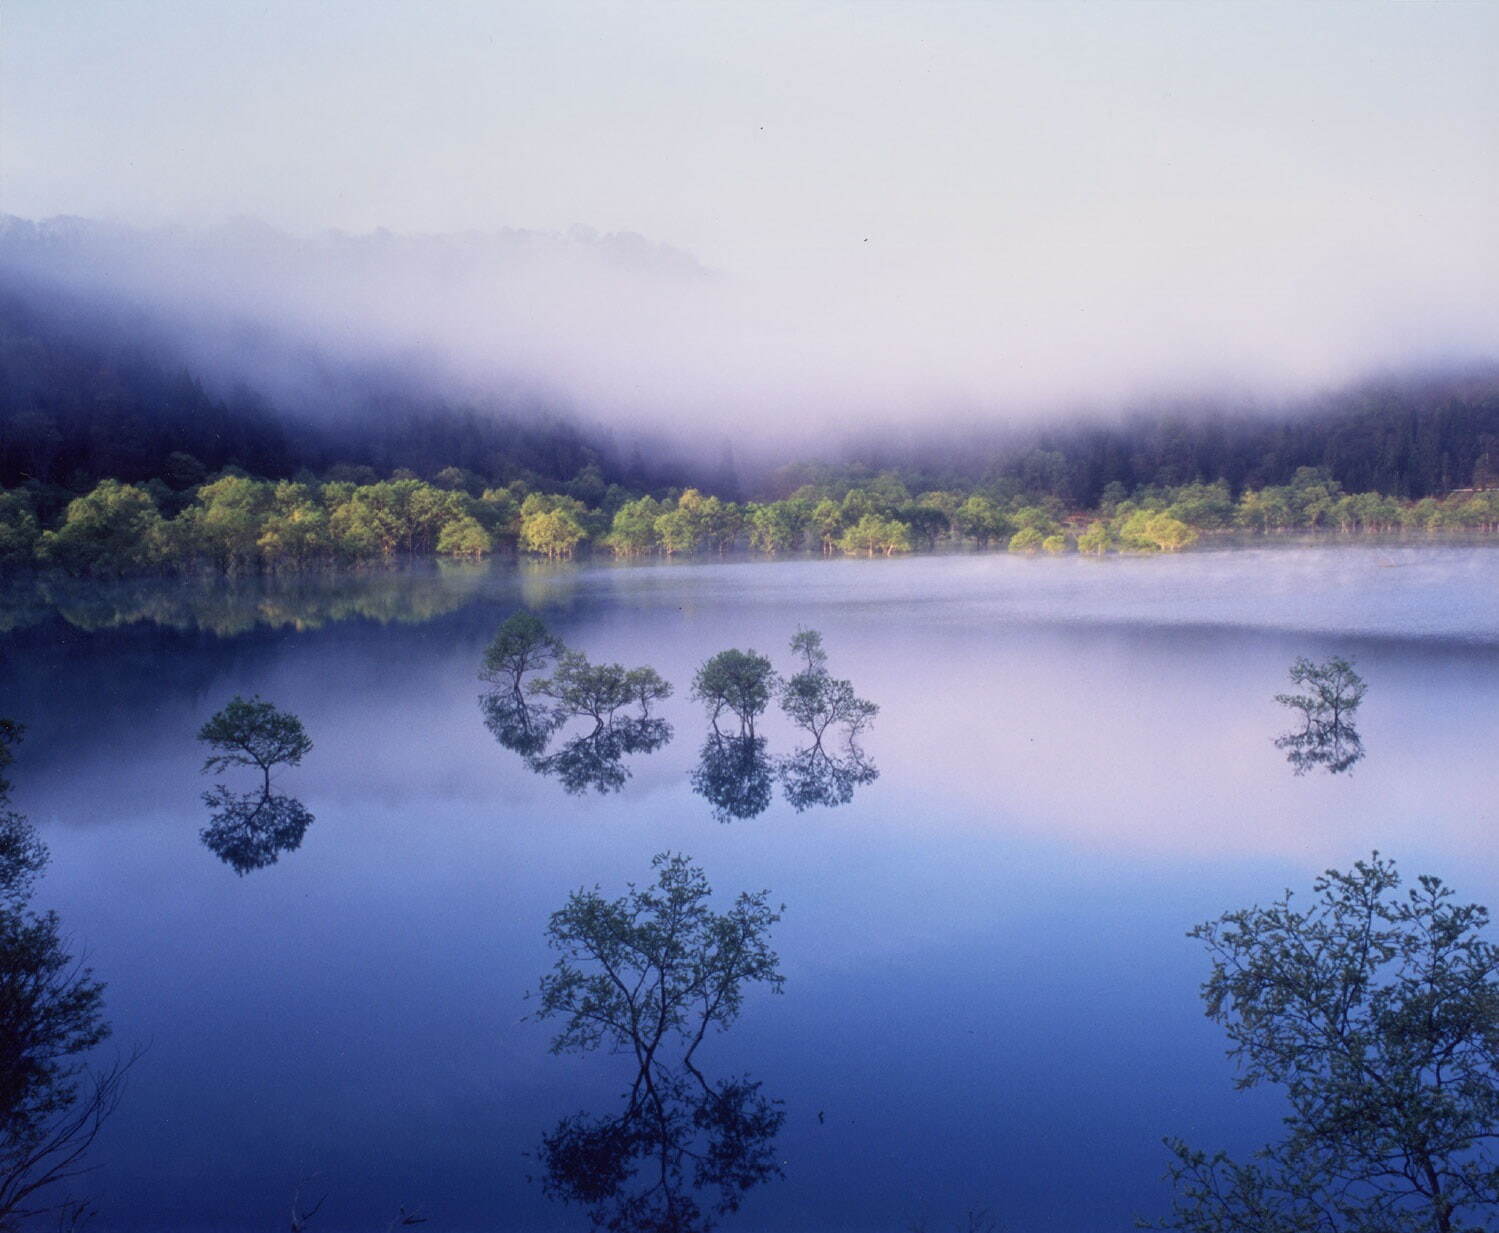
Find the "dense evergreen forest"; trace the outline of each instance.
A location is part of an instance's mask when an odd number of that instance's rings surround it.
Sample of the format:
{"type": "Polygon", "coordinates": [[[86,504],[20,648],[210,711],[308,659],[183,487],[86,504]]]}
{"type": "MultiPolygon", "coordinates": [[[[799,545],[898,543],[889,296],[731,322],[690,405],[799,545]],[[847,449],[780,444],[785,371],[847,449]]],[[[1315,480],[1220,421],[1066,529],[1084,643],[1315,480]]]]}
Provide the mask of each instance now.
{"type": "Polygon", "coordinates": [[[331,406],[278,406],[248,387],[217,394],[178,361],[149,317],[12,282],[0,295],[0,562],[10,570],[40,566],[93,575],[204,568],[227,572],[362,563],[431,552],[472,557],[509,549],[563,558],[593,548],[623,556],[729,551],[891,553],[967,544],[1025,551],[1175,550],[1214,532],[1457,530],[1492,532],[1499,523],[1499,369],[1370,383],[1279,414],[1184,409],[1139,410],[1114,422],[966,434],[950,427],[899,447],[877,437],[830,448],[831,461],[793,462],[744,485],[729,462],[702,468],[622,459],[609,436],[538,407],[463,408],[432,399],[410,376],[374,371],[328,373],[331,406]]]}

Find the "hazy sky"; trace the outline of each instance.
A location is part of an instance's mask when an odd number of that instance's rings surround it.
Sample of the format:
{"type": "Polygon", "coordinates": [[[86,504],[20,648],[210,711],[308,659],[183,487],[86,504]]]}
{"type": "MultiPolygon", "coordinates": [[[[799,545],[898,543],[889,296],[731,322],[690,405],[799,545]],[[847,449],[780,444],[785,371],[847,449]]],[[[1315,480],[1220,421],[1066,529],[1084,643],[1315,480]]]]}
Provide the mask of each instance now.
{"type": "Polygon", "coordinates": [[[687,251],[724,278],[714,306],[686,302],[643,323],[627,292],[612,304],[579,303],[580,318],[604,343],[579,392],[603,403],[630,388],[686,403],[753,387],[786,403],[887,400],[982,405],[1048,397],[1106,397],[1151,383],[1230,376],[1294,386],[1342,379],[1372,365],[1499,350],[1499,3],[855,3],[636,4],[169,0],[3,0],[0,20],[0,210],[30,218],[69,213],[150,225],[252,216],[293,232],[436,232],[502,228],[629,230],[687,251]]]}

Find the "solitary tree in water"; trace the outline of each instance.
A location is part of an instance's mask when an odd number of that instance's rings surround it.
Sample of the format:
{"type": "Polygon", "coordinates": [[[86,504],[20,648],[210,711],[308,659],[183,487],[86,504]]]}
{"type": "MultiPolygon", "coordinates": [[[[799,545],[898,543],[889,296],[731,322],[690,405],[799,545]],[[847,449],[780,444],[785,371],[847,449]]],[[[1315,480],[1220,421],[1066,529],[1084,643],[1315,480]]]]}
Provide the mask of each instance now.
{"type": "Polygon", "coordinates": [[[216,772],[235,765],[259,767],[264,777],[264,791],[269,795],[271,769],[278,765],[297,765],[312,746],[300,720],[255,697],[248,701],[237,695],[226,707],[210,719],[199,732],[198,738],[217,751],[206,760],[202,769],[204,773],[216,772]]]}
{"type": "Polygon", "coordinates": [[[532,613],[521,611],[511,614],[500,627],[485,653],[479,678],[496,686],[507,686],[516,694],[522,693],[523,679],[527,673],[544,670],[567,651],[561,639],[550,633],[542,621],[532,613]]]}
{"type": "Polygon", "coordinates": [[[1178,1207],[1165,1228],[1201,1233],[1443,1233],[1494,1228],[1499,1202],[1499,948],[1481,936],[1489,917],[1484,907],[1454,903],[1452,890],[1426,875],[1402,896],[1394,864],[1376,855],[1345,873],[1330,870],[1317,881],[1307,911],[1294,910],[1289,892],[1272,906],[1232,912],[1191,932],[1208,946],[1214,964],[1203,992],[1209,1017],[1227,1028],[1243,1088],[1267,1082],[1282,1086],[1287,1096],[1286,1137],[1243,1164],[1171,1141],[1178,1207]]]}
{"type": "Polygon", "coordinates": [[[262,783],[255,792],[235,793],[220,783],[202,797],[211,810],[210,824],[199,834],[206,846],[240,875],[275,863],[281,853],[296,849],[314,818],[298,800],[271,792],[271,770],[278,765],[297,765],[313,746],[299,719],[256,697],[248,701],[238,696],[202,727],[197,737],[218,752],[206,759],[202,771],[209,774],[233,766],[254,766],[262,772],[262,783]]]}
{"type": "Polygon", "coordinates": [[[554,1053],[607,1050],[632,1056],[635,1073],[622,1113],[604,1118],[577,1114],[562,1120],[542,1141],[548,1194],[587,1206],[594,1226],[622,1232],[646,1229],[700,1232],[712,1228],[715,1216],[735,1211],[748,1189],[781,1174],[773,1140],[785,1117],[778,1103],[760,1095],[759,1084],[746,1078],[710,1082],[698,1053],[710,1030],[725,1030],[739,1015],[747,986],[762,983],[778,991],[783,981],[768,933],[780,917],[763,892],[739,895],[725,913],[711,910],[706,876],[684,856],[663,853],[654,858],[655,884],[609,901],[597,889],[577,891],[551,919],[546,936],[560,958],[541,983],[539,1016],[563,1023],[551,1046],[554,1053]]]}

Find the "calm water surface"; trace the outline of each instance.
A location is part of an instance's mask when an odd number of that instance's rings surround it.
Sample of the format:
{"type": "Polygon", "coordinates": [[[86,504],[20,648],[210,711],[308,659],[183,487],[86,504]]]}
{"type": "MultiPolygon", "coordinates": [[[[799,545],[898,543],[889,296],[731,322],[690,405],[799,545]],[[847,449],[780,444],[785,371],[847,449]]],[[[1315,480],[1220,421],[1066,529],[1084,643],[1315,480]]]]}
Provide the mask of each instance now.
{"type": "MultiPolygon", "coordinates": [[[[1000,556],[635,567],[446,569],[278,587],[161,586],[69,592],[60,609],[12,596],[0,645],[1,712],[28,725],[15,770],[16,804],[40,825],[54,857],[39,893],[103,980],[118,1044],[148,1047],[96,1152],[101,1231],[284,1229],[293,1188],[328,1197],[313,1230],[381,1230],[400,1205],[421,1210],[435,1231],[587,1229],[586,1215],[544,1197],[531,1152],[564,1114],[610,1108],[632,1072],[617,1056],[554,1056],[524,997],[552,963],[542,931],[572,889],[647,881],[654,852],[689,852],[722,895],[767,887],[786,908],[774,938],[787,979],[783,996],[752,993],[735,1028],[703,1046],[715,1074],[752,1073],[787,1110],[777,1147],[786,1178],[752,1191],[725,1230],[880,1230],[956,1227],[970,1207],[989,1207],[1012,1233],[1092,1233],[1166,1211],[1163,1135],[1245,1151],[1275,1133],[1274,1094],[1234,1094],[1221,1031],[1204,1019],[1196,990],[1207,964],[1188,927],[1381,849],[1406,870],[1443,874],[1464,896],[1499,905],[1494,749],[1499,746],[1499,552],[1476,547],[1205,552],[1176,558],[1023,560],[1000,556]],[[844,806],[794,811],[780,795],[760,816],[723,825],[690,786],[707,723],[686,692],[698,663],[725,646],[755,647],[790,668],[784,645],[799,623],[822,630],[834,670],[883,708],[863,747],[881,772],[844,806]],[[523,606],[592,658],[654,665],[678,690],[659,711],[676,734],[659,752],[625,759],[632,776],[619,793],[571,795],[496,743],[482,722],[475,669],[496,625],[523,606]],[[302,717],[316,748],[277,781],[317,816],[300,849],[240,878],[203,847],[199,727],[235,693],[257,693],[302,717]],[[1351,656],[1371,686],[1359,718],[1368,756],[1347,775],[1294,777],[1271,741],[1288,723],[1273,699],[1294,656],[1351,656]]],[[[790,753],[795,735],[774,715],[763,728],[773,752],[790,753]]]]}

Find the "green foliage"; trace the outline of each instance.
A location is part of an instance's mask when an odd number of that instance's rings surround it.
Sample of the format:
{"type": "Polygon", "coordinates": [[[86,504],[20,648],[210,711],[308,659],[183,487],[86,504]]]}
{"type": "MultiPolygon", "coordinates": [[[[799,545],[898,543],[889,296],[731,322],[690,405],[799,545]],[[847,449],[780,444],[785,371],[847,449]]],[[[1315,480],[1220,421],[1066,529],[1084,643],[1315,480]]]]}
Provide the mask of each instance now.
{"type": "Polygon", "coordinates": [[[1033,554],[1040,550],[1047,537],[1045,531],[1033,526],[1023,527],[1010,538],[1007,549],[1012,552],[1033,554]]]}
{"type": "Polygon", "coordinates": [[[43,532],[37,550],[40,563],[57,566],[73,573],[107,577],[147,570],[157,564],[161,517],[151,496],[141,488],[105,479],[89,494],[70,502],[61,528],[43,532]]]}
{"type": "Polygon", "coordinates": [[[649,717],[651,704],[671,696],[672,688],[654,669],[647,667],[626,670],[621,664],[592,664],[582,652],[565,651],[559,656],[554,676],[530,682],[527,688],[529,694],[551,700],[559,718],[588,717],[601,727],[610,724],[619,709],[637,703],[642,717],[649,717]]]}
{"type": "Polygon", "coordinates": [[[1005,538],[1012,533],[1010,522],[991,499],[986,496],[975,494],[963,501],[953,514],[953,525],[964,537],[972,539],[978,547],[983,548],[993,541],[1005,538]]]}
{"type": "Polygon", "coordinates": [[[594,1226],[620,1233],[644,1229],[707,1231],[714,1217],[736,1211],[749,1189],[781,1173],[772,1142],[785,1119],[777,1104],[760,1095],[759,1084],[742,1078],[712,1083],[697,1055],[709,1032],[729,1028],[742,1010],[745,988],[760,983],[778,992],[784,980],[767,935],[780,916],[764,893],[739,895],[726,912],[713,912],[706,877],[686,857],[664,853],[653,859],[656,884],[609,901],[597,889],[576,891],[550,920],[546,938],[560,958],[540,983],[537,1018],[562,1020],[552,1052],[588,1052],[602,1048],[631,1058],[635,1074],[620,1115],[600,1118],[579,1114],[566,1118],[542,1139],[543,1184],[549,1196],[586,1205],[594,1226]]]}
{"type": "Polygon", "coordinates": [[[1092,555],[1103,555],[1114,545],[1115,540],[1106,523],[1099,519],[1090,524],[1089,528],[1078,537],[1077,548],[1080,553],[1092,555]]]}
{"type": "Polygon", "coordinates": [[[837,545],[847,554],[863,554],[873,557],[877,551],[887,556],[911,550],[909,530],[905,524],[893,518],[886,518],[874,513],[866,513],[861,516],[856,524],[849,528],[839,540],[837,545]]]}
{"type": "Polygon", "coordinates": [[[582,519],[587,509],[576,498],[531,493],[522,503],[520,511],[520,544],[526,550],[551,559],[569,559],[587,535],[582,519]]]}
{"type": "Polygon", "coordinates": [[[776,685],[776,675],[769,659],[754,652],[729,649],[718,653],[703,664],[695,676],[690,693],[691,700],[707,703],[715,730],[722,711],[727,709],[739,719],[742,732],[753,735],[755,718],[768,706],[776,685]]]}
{"type": "Polygon", "coordinates": [[[846,739],[851,745],[878,713],[878,706],[856,695],[850,681],[831,677],[826,667],[827,659],[819,632],[805,629],[798,631],[791,641],[791,651],[806,658],[806,667],[783,681],[780,692],[780,703],[783,711],[793,722],[811,735],[815,745],[820,746],[828,729],[836,725],[844,729],[846,739]]]}
{"type": "Polygon", "coordinates": [[[1491,1227],[1499,1207],[1499,951],[1482,936],[1489,914],[1480,905],[1459,905],[1440,880],[1425,875],[1402,897],[1395,865],[1377,855],[1346,873],[1330,870],[1315,883],[1307,911],[1294,908],[1290,891],[1269,907],[1235,911],[1191,931],[1213,958],[1203,993],[1208,1016],[1227,1030],[1243,1088],[1270,1082],[1284,1089],[1286,1137],[1244,1164],[1170,1140],[1177,1209],[1162,1227],[1196,1233],[1444,1233],[1491,1227]]]}
{"type": "Polygon", "coordinates": [[[197,738],[216,751],[206,759],[202,769],[204,773],[220,771],[230,766],[255,766],[262,771],[268,792],[271,769],[279,765],[297,765],[313,746],[299,719],[256,697],[249,700],[237,696],[201,727],[197,738]]]}
{"type": "Polygon", "coordinates": [[[783,982],[778,957],[769,945],[769,932],[781,915],[769,905],[768,892],[741,893],[725,913],[714,912],[709,905],[711,890],[703,870],[681,854],[661,853],[652,859],[655,884],[609,901],[597,889],[576,891],[550,919],[546,939],[559,956],[553,969],[540,983],[538,1019],[558,1018],[563,1023],[551,1046],[553,1053],[590,1051],[602,1046],[635,1051],[638,1058],[656,1052],[670,1037],[683,1049],[683,1063],[689,1065],[709,1028],[725,1029],[740,1015],[746,986],[763,983],[778,992],[783,982]]]}
{"type": "Polygon", "coordinates": [[[18,568],[32,564],[40,534],[39,524],[26,492],[0,490],[0,568],[18,568]]]}
{"type": "Polygon", "coordinates": [[[660,502],[649,496],[623,503],[614,514],[606,542],[616,556],[627,557],[640,556],[655,550],[659,543],[656,524],[664,512],[660,502]]]}
{"type": "Polygon", "coordinates": [[[464,513],[443,525],[436,542],[436,552],[446,556],[477,559],[489,554],[493,549],[493,538],[473,516],[464,513]]]}
{"type": "Polygon", "coordinates": [[[549,631],[541,620],[530,612],[518,611],[509,616],[500,627],[484,655],[480,678],[486,682],[507,687],[514,693],[520,694],[526,674],[545,669],[567,651],[563,642],[549,631]]]}

